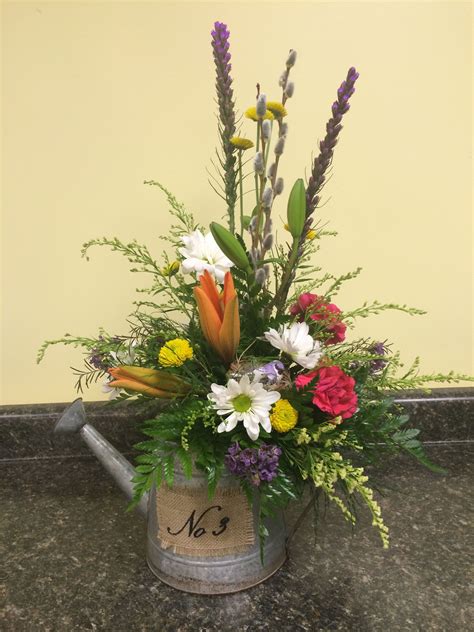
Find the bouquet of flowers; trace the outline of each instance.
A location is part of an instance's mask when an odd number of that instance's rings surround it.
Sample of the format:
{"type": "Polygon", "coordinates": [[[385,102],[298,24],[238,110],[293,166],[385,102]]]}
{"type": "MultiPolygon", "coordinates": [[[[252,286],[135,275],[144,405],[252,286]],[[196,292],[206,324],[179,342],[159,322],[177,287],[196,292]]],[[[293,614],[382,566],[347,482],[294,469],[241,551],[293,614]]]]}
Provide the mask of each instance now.
{"type": "Polygon", "coordinates": [[[211,184],[222,201],[216,217],[221,217],[225,205],[227,226],[216,221],[204,228],[160,182],[145,181],[165,193],[174,221],[170,234],[162,237],[171,247],[158,262],[145,245],[106,238],[92,240],[83,246],[84,257],[92,246],[107,246],[125,256],[133,265],[132,271],[148,274],[152,284],[139,292],[146,297],[136,302],[127,335],[111,335],[102,329],[96,338],[68,337],[46,342],[40,350],[39,361],[50,344],[64,343],[85,349],[85,369],[76,370],[78,390],[105,377],[105,388],[115,399],[166,400],[159,415],[142,425],[147,440],[139,444],[135,482],[135,502],[155,483],[172,485],[177,463],[189,478],[194,467],[206,472],[211,497],[224,470],[237,478],[250,501],[258,494],[260,511],[260,538],[265,539],[264,518],[301,496],[307,487],[324,492],[350,522],[355,522],[355,504],[360,500],[368,506],[385,547],[389,536],[363,467],[388,453],[406,451],[434,470],[423,451],[416,428],[406,427],[408,419],[387,394],[401,389],[419,387],[428,382],[446,382],[470,378],[454,374],[419,375],[417,359],[400,377],[401,359],[386,341],[348,338],[354,321],[392,308],[412,315],[424,312],[404,305],[372,303],[347,311],[333,301],[342,283],[355,277],[361,270],[337,277],[313,264],[319,241],[330,234],[317,215],[321,194],[359,73],[351,67],[339,88],[308,180],[297,179],[286,196],[284,181],[280,173],[288,137],[289,102],[295,92],[291,72],[297,58],[295,49],[289,52],[280,77],[278,98],[270,101],[257,83],[256,101],[240,118],[236,111],[232,85],[228,28],[217,21],[212,32],[212,50],[216,73],[219,147],[211,184]],[[271,213],[277,199],[286,197],[286,225],[271,213]]]}

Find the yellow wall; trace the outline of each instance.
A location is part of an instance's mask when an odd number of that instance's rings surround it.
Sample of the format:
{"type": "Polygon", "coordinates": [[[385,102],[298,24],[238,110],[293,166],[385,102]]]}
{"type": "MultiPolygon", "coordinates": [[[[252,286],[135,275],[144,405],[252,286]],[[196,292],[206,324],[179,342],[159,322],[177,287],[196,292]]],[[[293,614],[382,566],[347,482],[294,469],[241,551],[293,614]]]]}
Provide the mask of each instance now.
{"type": "MultiPolygon", "coordinates": [[[[92,237],[105,235],[144,240],[158,256],[163,244],[157,239],[170,225],[159,190],[141,185],[144,179],[160,179],[205,222],[220,217],[224,210],[207,183],[206,170],[216,142],[214,94],[209,32],[215,18],[230,24],[237,105],[244,108],[253,103],[256,80],[269,95],[278,95],[276,83],[289,47],[298,49],[288,148],[282,165],[287,184],[305,172],[318,139],[322,136],[336,89],[351,64],[362,73],[335,157],[333,176],[325,191],[326,205],[319,212],[341,235],[325,241],[318,259],[325,268],[338,273],[363,265],[363,276],[346,286],[337,302],[343,309],[355,307],[366,299],[403,302],[427,309],[429,316],[414,318],[395,313],[360,322],[359,334],[392,340],[409,360],[420,353],[424,371],[472,371],[472,292],[470,168],[471,134],[470,2],[400,3],[140,3],[12,2],[3,4],[3,247],[5,280],[3,286],[3,403],[69,401],[75,396],[69,366],[81,366],[81,352],[70,349],[53,348],[40,366],[35,366],[35,353],[42,340],[68,332],[94,336],[100,324],[111,332],[123,332],[138,277],[128,273],[127,261],[105,250],[94,250],[89,264],[80,258],[81,243],[92,237]]],[[[87,400],[101,398],[99,387],[86,393],[87,400]]],[[[284,215],[284,204],[280,201],[275,214],[284,215]]]]}

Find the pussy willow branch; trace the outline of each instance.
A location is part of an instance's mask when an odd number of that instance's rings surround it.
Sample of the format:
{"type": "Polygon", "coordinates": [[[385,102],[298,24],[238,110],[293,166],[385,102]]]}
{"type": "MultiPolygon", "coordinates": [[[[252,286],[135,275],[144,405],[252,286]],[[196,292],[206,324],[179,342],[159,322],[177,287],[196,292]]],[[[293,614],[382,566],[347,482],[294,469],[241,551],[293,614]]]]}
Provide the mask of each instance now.
{"type": "MultiPolygon", "coordinates": [[[[272,202],[270,206],[266,211],[266,219],[263,234],[263,239],[270,233],[271,219],[271,213],[274,201],[276,196],[275,185],[277,178],[279,164],[281,153],[275,156],[273,172],[269,178],[273,194],[272,202]]],[[[286,91],[288,81],[291,69],[294,64],[294,59],[291,64],[287,64],[284,72],[280,79],[280,84],[282,88],[282,95],[281,102],[284,107],[288,98],[286,91]]],[[[287,127],[283,125],[282,117],[278,117],[277,121],[278,125],[278,139],[285,135],[284,131],[287,127]]],[[[262,247],[261,259],[263,261],[268,250],[262,247]]]]}
{"type": "MultiPolygon", "coordinates": [[[[258,120],[257,124],[258,128],[258,137],[260,138],[261,148],[258,148],[261,152],[263,163],[263,173],[259,174],[259,185],[257,199],[257,215],[256,230],[255,230],[253,247],[257,250],[259,246],[262,248],[262,237],[260,229],[262,222],[262,217],[263,209],[262,198],[266,181],[266,165],[267,167],[266,158],[267,153],[266,150],[266,142],[262,128],[262,120],[258,120]]],[[[261,259],[262,255],[258,258],[261,259]]],[[[256,264],[259,265],[260,261],[256,264]]]]}

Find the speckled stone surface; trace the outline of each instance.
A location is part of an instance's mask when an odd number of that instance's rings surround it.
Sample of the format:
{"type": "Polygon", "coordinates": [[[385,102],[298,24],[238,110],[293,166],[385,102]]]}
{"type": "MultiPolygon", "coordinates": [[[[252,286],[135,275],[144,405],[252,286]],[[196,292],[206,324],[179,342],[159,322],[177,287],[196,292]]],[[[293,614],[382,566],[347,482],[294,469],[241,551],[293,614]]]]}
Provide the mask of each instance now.
{"type": "MultiPolygon", "coordinates": [[[[473,444],[467,443],[429,447],[430,457],[450,470],[446,476],[434,474],[404,457],[386,463],[384,469],[371,472],[371,477],[386,492],[381,500],[386,521],[391,529],[392,547],[384,552],[364,510],[354,534],[335,508],[330,507],[320,521],[314,542],[312,521],[308,516],[292,542],[289,560],[275,576],[262,585],[232,596],[210,597],[184,594],[158,582],[145,563],[145,526],[139,516],[123,513],[126,503],[96,462],[84,458],[5,462],[1,465],[0,530],[3,577],[0,581],[0,630],[7,632],[125,631],[130,632],[278,631],[335,630],[348,632],[444,631],[472,631],[473,597],[468,588],[469,557],[473,550],[472,525],[473,444]]],[[[299,511],[296,506],[289,512],[288,521],[292,522],[299,511]]]]}
{"type": "MultiPolygon", "coordinates": [[[[73,435],[53,435],[54,426],[70,403],[55,403],[53,404],[39,404],[0,406],[0,459],[68,457],[75,457],[89,454],[87,447],[73,435]]],[[[129,451],[133,445],[143,439],[138,429],[143,420],[156,416],[160,409],[161,403],[152,403],[145,407],[135,407],[124,401],[119,405],[107,402],[86,402],[85,407],[88,421],[121,451],[129,451]]]]}
{"type": "Polygon", "coordinates": [[[434,388],[429,394],[418,391],[405,391],[397,394],[395,401],[403,406],[410,417],[409,425],[422,429],[422,440],[431,441],[474,440],[474,387],[453,387],[449,388],[434,388]]]}
{"type": "MultiPolygon", "coordinates": [[[[59,436],[52,433],[55,424],[69,404],[68,403],[0,406],[0,459],[30,458],[75,457],[88,454],[87,447],[74,436],[59,436]]],[[[437,441],[473,439],[474,417],[474,387],[456,387],[452,388],[434,389],[429,395],[418,391],[408,391],[397,395],[396,401],[400,402],[411,416],[410,424],[422,430],[421,438],[426,441],[437,441]]],[[[145,408],[137,408],[126,402],[119,405],[102,402],[87,402],[85,406],[88,420],[110,441],[121,451],[129,452],[133,445],[143,439],[138,430],[141,421],[153,417],[159,412],[161,404],[153,402],[145,408]]]]}

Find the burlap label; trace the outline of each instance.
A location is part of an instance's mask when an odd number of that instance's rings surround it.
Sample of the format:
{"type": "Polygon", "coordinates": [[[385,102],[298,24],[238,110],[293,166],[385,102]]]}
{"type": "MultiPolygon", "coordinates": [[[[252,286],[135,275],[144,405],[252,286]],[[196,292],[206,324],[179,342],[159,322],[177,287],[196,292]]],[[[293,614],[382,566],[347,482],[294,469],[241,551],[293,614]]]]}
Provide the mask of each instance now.
{"type": "Polygon", "coordinates": [[[211,501],[207,495],[207,488],[176,487],[170,488],[164,483],[157,492],[158,538],[163,549],[171,548],[175,553],[195,557],[218,557],[247,551],[255,542],[252,511],[246,498],[239,488],[218,489],[211,501]]]}

